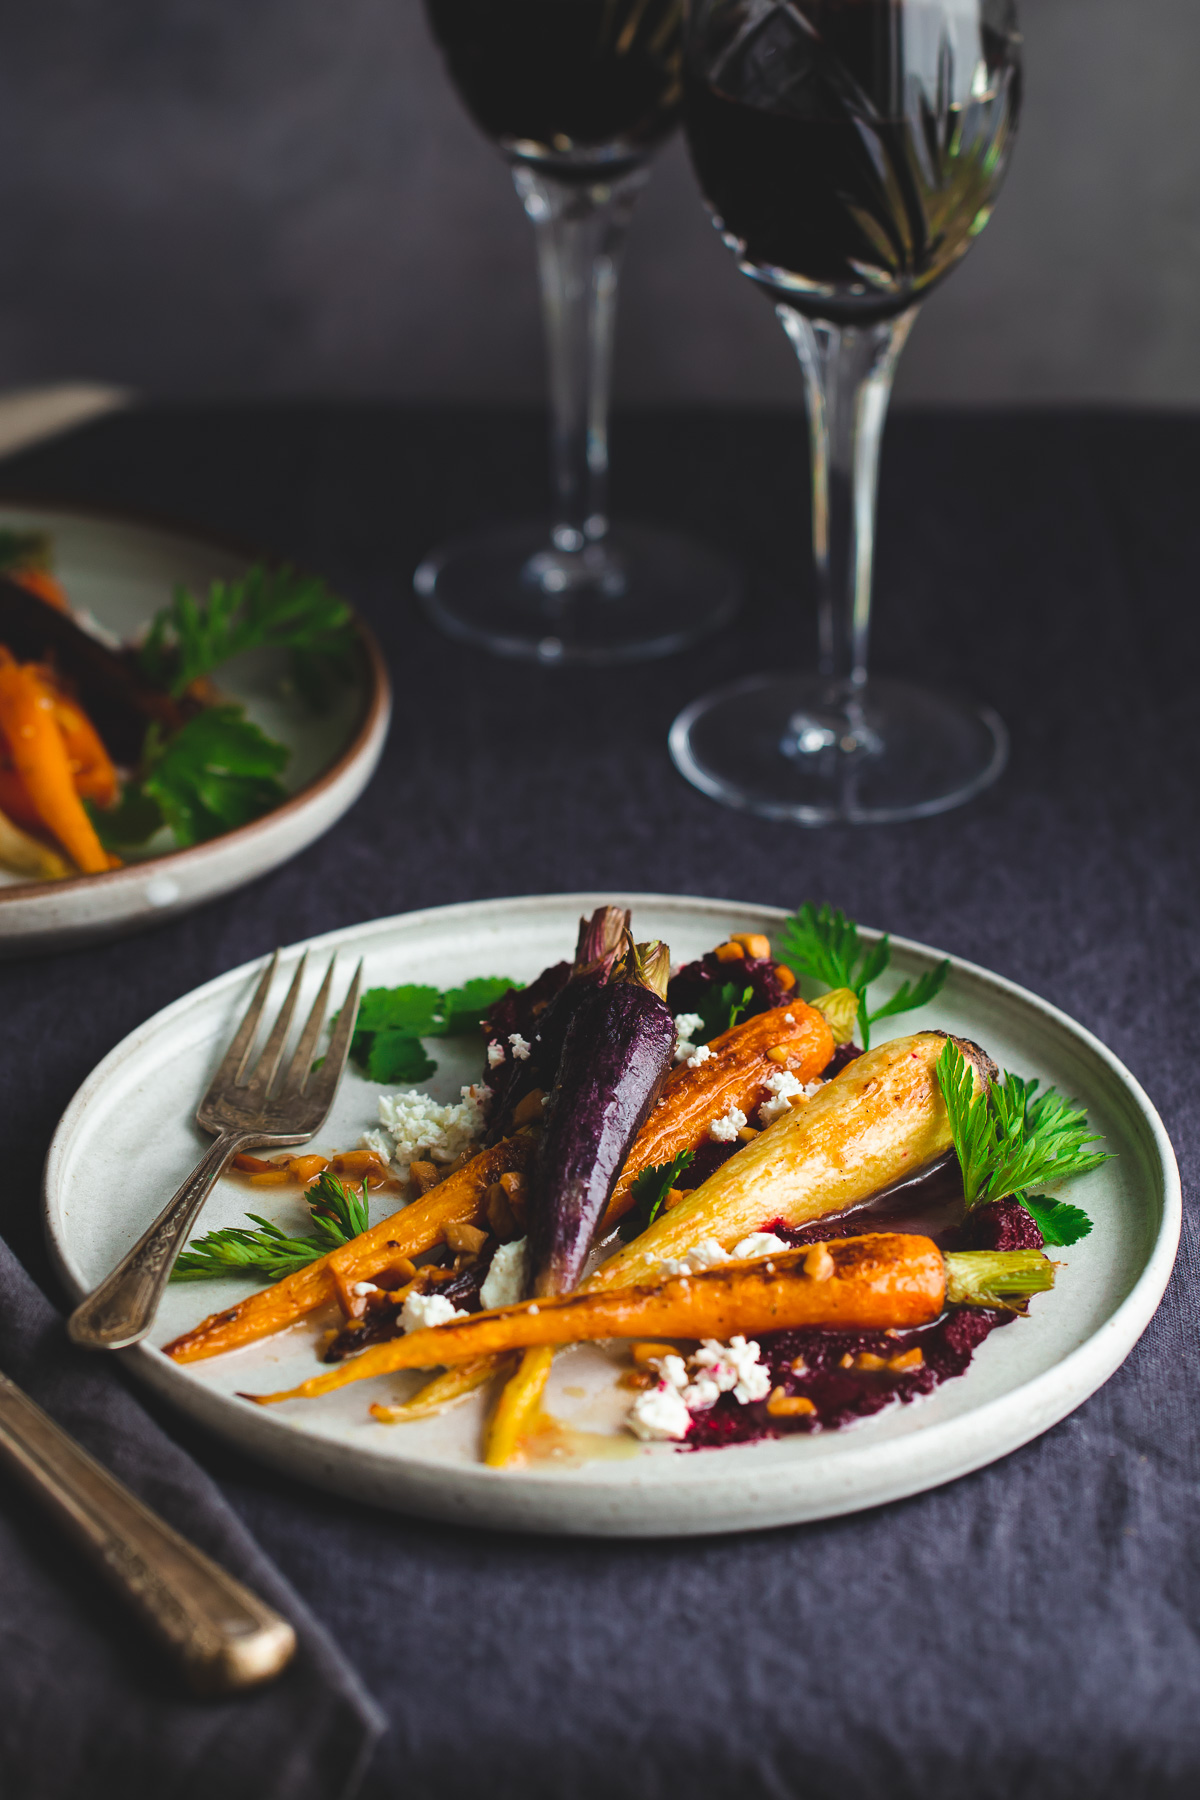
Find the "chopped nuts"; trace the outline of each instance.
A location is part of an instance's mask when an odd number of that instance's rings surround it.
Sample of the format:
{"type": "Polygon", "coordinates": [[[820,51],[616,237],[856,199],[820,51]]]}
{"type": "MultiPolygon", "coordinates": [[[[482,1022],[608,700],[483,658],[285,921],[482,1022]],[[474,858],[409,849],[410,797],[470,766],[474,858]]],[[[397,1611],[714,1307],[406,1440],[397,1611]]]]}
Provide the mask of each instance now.
{"type": "Polygon", "coordinates": [[[651,1371],[635,1368],[624,1372],[619,1378],[618,1385],[623,1388],[637,1390],[647,1390],[657,1385],[657,1375],[651,1371]]]}
{"type": "Polygon", "coordinates": [[[730,942],[741,946],[746,957],[755,960],[770,960],[770,941],[763,933],[733,934],[730,942]]]}
{"type": "Polygon", "coordinates": [[[798,1357],[791,1363],[791,1372],[797,1375],[803,1375],[808,1372],[807,1365],[802,1357],[798,1357]]]}
{"type": "Polygon", "coordinates": [[[782,1387],[776,1387],[769,1396],[766,1405],[767,1414],[774,1416],[802,1416],[814,1414],[817,1410],[814,1402],[805,1396],[789,1396],[782,1387]]]}
{"type": "Polygon", "coordinates": [[[713,953],[717,960],[723,963],[744,960],[746,953],[743,945],[735,940],[730,940],[717,946],[713,953]]]}
{"type": "Polygon", "coordinates": [[[524,1228],[526,1220],[527,1198],[527,1185],[526,1178],[521,1172],[511,1171],[500,1176],[499,1184],[503,1189],[518,1226],[524,1228]]]}
{"type": "Polygon", "coordinates": [[[830,1279],[835,1272],[835,1262],[827,1246],[823,1244],[816,1244],[809,1249],[804,1259],[804,1272],[813,1281],[822,1281],[830,1279]]]}
{"type": "Polygon", "coordinates": [[[667,1212],[671,1210],[688,1196],[688,1191],[680,1188],[672,1187],[667,1192],[662,1203],[661,1212],[667,1212]]]}
{"type": "Polygon", "coordinates": [[[738,1130],[737,1136],[740,1141],[745,1142],[749,1142],[759,1134],[758,1130],[754,1127],[746,1125],[738,1130]]]}
{"type": "Polygon", "coordinates": [[[489,1187],[486,1199],[486,1214],[491,1231],[503,1243],[515,1240],[521,1233],[503,1185],[498,1181],[489,1187]]]}
{"type": "Polygon", "coordinates": [[[792,991],[796,985],[796,977],[793,971],[785,965],[776,963],[774,967],[775,977],[781,987],[786,991],[792,991]]]}
{"type": "Polygon", "coordinates": [[[414,1160],[409,1164],[409,1179],[416,1189],[418,1196],[423,1196],[439,1183],[442,1177],[441,1172],[432,1161],[414,1160]]]}
{"type": "Polygon", "coordinates": [[[445,1241],[454,1252],[476,1255],[487,1242],[487,1233],[467,1223],[451,1222],[445,1227],[445,1241]]]}
{"type": "Polygon", "coordinates": [[[923,1366],[924,1359],[922,1350],[918,1347],[914,1347],[907,1352],[895,1355],[888,1360],[888,1368],[892,1371],[900,1373],[907,1372],[923,1366]]]}
{"type": "Polygon", "coordinates": [[[660,1360],[666,1356],[676,1354],[674,1346],[668,1343],[649,1341],[638,1341],[631,1344],[631,1354],[635,1365],[642,1366],[660,1360]]]}
{"type": "Polygon", "coordinates": [[[513,1124],[520,1126],[530,1123],[541,1118],[544,1096],[542,1089],[534,1089],[519,1102],[513,1113],[513,1124]]]}
{"type": "Polygon", "coordinates": [[[855,1364],[855,1358],[852,1352],[846,1352],[840,1360],[839,1366],[844,1369],[852,1369],[855,1364]]]}
{"type": "Polygon", "coordinates": [[[766,1058],[779,1066],[788,1066],[792,1059],[793,1052],[789,1046],[780,1044],[772,1047],[766,1051],[766,1058]]]}
{"type": "Polygon", "coordinates": [[[857,1370],[874,1372],[889,1366],[886,1359],[876,1354],[864,1351],[859,1353],[854,1360],[854,1365],[857,1370]]]}

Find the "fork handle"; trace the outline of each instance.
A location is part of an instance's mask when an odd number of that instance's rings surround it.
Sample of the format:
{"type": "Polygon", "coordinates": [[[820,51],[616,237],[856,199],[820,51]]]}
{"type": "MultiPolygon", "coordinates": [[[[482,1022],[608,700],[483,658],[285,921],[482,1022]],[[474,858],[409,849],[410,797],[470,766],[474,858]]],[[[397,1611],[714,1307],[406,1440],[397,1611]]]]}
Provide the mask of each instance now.
{"type": "Polygon", "coordinates": [[[292,1657],[297,1640],[290,1624],[167,1524],[69,1436],[16,1385],[0,1373],[0,1460],[57,1520],[108,1582],[132,1605],[150,1631],[181,1668],[190,1687],[199,1694],[216,1695],[255,1686],[279,1674],[292,1657]]]}
{"type": "Polygon", "coordinates": [[[200,1210],[229,1158],[243,1149],[262,1142],[261,1134],[222,1132],[156,1220],[108,1276],[76,1309],[67,1322],[68,1334],[77,1345],[93,1349],[121,1349],[137,1343],[148,1333],[179,1253],[200,1210]]]}

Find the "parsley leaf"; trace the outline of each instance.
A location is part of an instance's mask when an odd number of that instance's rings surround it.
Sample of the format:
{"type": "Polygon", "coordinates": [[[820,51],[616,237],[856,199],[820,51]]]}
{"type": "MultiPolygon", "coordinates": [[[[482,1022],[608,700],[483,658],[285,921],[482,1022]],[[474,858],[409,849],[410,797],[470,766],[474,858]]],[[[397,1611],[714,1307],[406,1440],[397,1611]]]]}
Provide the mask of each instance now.
{"type": "MultiPolygon", "coordinates": [[[[1089,1130],[1086,1112],[1051,1087],[1038,1094],[1039,1083],[1007,1072],[985,1092],[975,1092],[973,1069],[955,1043],[948,1039],[937,1064],[937,1075],[947,1107],[954,1146],[959,1160],[967,1206],[1012,1195],[1029,1205],[1025,1195],[1033,1185],[1052,1184],[1093,1169],[1108,1159],[1106,1153],[1087,1148],[1101,1139],[1089,1130]]],[[[1073,1222],[1064,1218],[1057,1222],[1068,1229],[1073,1222]]],[[[1077,1228],[1070,1242],[1087,1233],[1077,1228]]],[[[1065,1210],[1086,1219],[1076,1208],[1065,1210]]],[[[1042,1222],[1032,1205],[1029,1210],[1042,1222]]]]}
{"type": "Polygon", "coordinates": [[[203,842],[261,816],[287,798],[278,776],[291,754],[286,747],[270,740],[233,705],[204,709],[164,742],[152,725],[148,734],[139,793],[157,804],[181,847],[203,842]]]}
{"type": "Polygon", "coordinates": [[[1040,1228],[1045,1244],[1054,1247],[1065,1247],[1090,1234],[1093,1225],[1088,1215],[1078,1208],[1045,1195],[1026,1195],[1021,1200],[1040,1228]]]}
{"type": "Polygon", "coordinates": [[[677,1185],[679,1177],[694,1161],[694,1152],[684,1149],[668,1164],[648,1166],[635,1179],[629,1188],[635,1204],[620,1222],[619,1233],[622,1239],[627,1242],[640,1235],[652,1224],[662,1210],[671,1188],[677,1185]]]}
{"type": "Polygon", "coordinates": [[[858,998],[858,1019],[864,1050],[870,1047],[870,1026],[880,1019],[926,1006],[944,986],[950,967],[948,958],[913,982],[904,981],[890,999],[872,1013],[867,1006],[866,989],[887,970],[891,956],[890,938],[885,934],[873,946],[862,943],[857,925],[841,912],[825,905],[818,909],[806,902],[784,923],[779,940],[782,957],[796,973],[824,982],[829,989],[848,988],[858,998]]]}
{"type": "Polygon", "coordinates": [[[326,1171],[305,1191],[314,1229],[311,1235],[291,1236],[258,1214],[247,1214],[254,1226],[218,1229],[193,1242],[179,1257],[170,1277],[172,1281],[203,1279],[222,1274],[253,1271],[272,1283],[300,1270],[367,1229],[369,1220],[366,1182],[359,1193],[349,1189],[326,1171]]]}
{"type": "Polygon", "coordinates": [[[727,982],[718,989],[710,988],[697,1000],[696,1009],[703,1020],[703,1029],[693,1041],[705,1044],[736,1025],[754,1000],[754,988],[749,985],[739,988],[734,982],[727,982]]]}
{"type": "Polygon", "coordinates": [[[260,563],[237,580],[212,582],[206,600],[197,600],[185,587],[176,587],[172,604],[158,613],[142,645],[138,659],[146,677],[179,699],[194,680],[209,675],[236,654],[265,646],[282,648],[291,652],[292,674],[297,687],[312,706],[320,706],[328,677],[353,678],[356,641],[350,608],[320,578],[301,574],[290,568],[269,569],[260,563]]]}
{"type": "Polygon", "coordinates": [[[479,1031],[481,1014],[498,998],[519,985],[506,976],[469,979],[462,987],[444,991],[428,985],[412,984],[369,989],[362,998],[349,1054],[372,1080],[384,1084],[421,1082],[436,1071],[437,1064],[429,1058],[421,1042],[421,1038],[472,1035],[479,1031]]]}

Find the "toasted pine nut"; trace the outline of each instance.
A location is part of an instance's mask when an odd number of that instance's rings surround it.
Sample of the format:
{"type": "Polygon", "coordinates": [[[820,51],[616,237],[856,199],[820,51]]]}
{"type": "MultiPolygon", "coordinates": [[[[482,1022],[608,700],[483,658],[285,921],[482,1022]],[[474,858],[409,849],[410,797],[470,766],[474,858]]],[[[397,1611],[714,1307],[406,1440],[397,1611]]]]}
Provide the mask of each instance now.
{"type": "Polygon", "coordinates": [[[792,1047],[783,1044],[774,1046],[767,1050],[766,1055],[767,1059],[778,1065],[787,1066],[791,1060],[793,1053],[792,1047]]]}
{"type": "Polygon", "coordinates": [[[734,940],[730,940],[716,947],[712,954],[722,963],[745,960],[745,951],[741,943],[734,940]]]}
{"type": "Polygon", "coordinates": [[[755,1138],[759,1133],[757,1128],[748,1125],[739,1129],[737,1136],[740,1141],[748,1142],[755,1138]]]}
{"type": "Polygon", "coordinates": [[[854,1366],[861,1371],[877,1371],[889,1366],[886,1359],[876,1354],[868,1352],[860,1352],[855,1359],[854,1366]]]}
{"type": "Polygon", "coordinates": [[[416,1188],[419,1196],[423,1196],[441,1181],[441,1173],[433,1162],[418,1159],[409,1164],[409,1179],[416,1188]]]}
{"type": "Polygon", "coordinates": [[[804,1259],[804,1269],[806,1276],[815,1281],[823,1281],[829,1279],[835,1272],[834,1258],[825,1244],[816,1244],[809,1249],[804,1259]]]}
{"type": "Polygon", "coordinates": [[[771,952],[769,940],[764,934],[756,933],[734,934],[730,941],[741,946],[746,957],[756,960],[769,960],[771,952]]]}
{"type": "Polygon", "coordinates": [[[640,1367],[676,1353],[672,1345],[664,1342],[646,1341],[637,1341],[630,1345],[633,1362],[640,1367]]]}
{"type": "Polygon", "coordinates": [[[513,1123],[519,1126],[540,1120],[542,1113],[543,1091],[535,1088],[519,1102],[513,1113],[513,1123]]]}
{"type": "Polygon", "coordinates": [[[782,964],[774,964],[774,972],[779,985],[789,992],[796,987],[796,976],[790,968],[782,964]]]}
{"type": "Polygon", "coordinates": [[[895,1355],[888,1360],[888,1368],[895,1372],[907,1372],[923,1365],[923,1352],[919,1347],[915,1347],[904,1353],[895,1355]]]}
{"type": "Polygon", "coordinates": [[[478,1253],[487,1241],[488,1233],[466,1223],[452,1221],[445,1227],[445,1240],[448,1246],[456,1252],[473,1255],[478,1253]]]}
{"type": "Polygon", "coordinates": [[[805,1396],[789,1396],[782,1387],[776,1387],[768,1398],[766,1409],[770,1416],[802,1416],[814,1414],[817,1410],[813,1401],[805,1396]]]}

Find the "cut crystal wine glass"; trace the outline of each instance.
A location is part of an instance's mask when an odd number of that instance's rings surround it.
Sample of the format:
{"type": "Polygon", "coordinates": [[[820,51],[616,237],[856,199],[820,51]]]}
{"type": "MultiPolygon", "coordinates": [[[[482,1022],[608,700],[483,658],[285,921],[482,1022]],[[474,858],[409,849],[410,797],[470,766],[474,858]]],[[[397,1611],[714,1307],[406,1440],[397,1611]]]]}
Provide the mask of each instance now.
{"type": "Polygon", "coordinates": [[[1020,43],[1012,0],[691,0],[685,39],[685,131],[705,200],[740,269],[769,297],[802,365],[810,438],[813,558],[818,620],[818,671],[754,676],[691,703],[670,731],[671,756],[688,779],[715,798],[765,816],[812,824],[901,820],[939,812],[967,800],[999,775],[1007,757],[1007,733],[996,713],[969,701],[867,673],[879,449],[895,365],[926,292],[958,263],[987,222],[1008,162],[1020,101],[1020,43]]]}
{"type": "Polygon", "coordinates": [[[649,177],[650,158],[679,121],[683,0],[427,0],[427,12],[449,70],[471,114],[510,162],[518,195],[535,230],[547,346],[551,419],[552,518],[482,532],[432,552],[415,572],[415,589],[433,619],[446,631],[501,654],[533,657],[545,663],[627,661],[671,652],[731,619],[740,596],[741,576],[724,558],[678,533],[640,524],[610,524],[608,501],[608,408],[620,252],[633,208],[649,177]]]}

